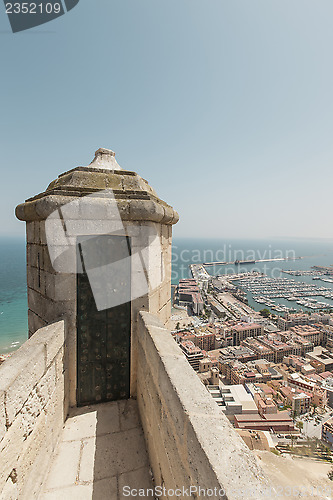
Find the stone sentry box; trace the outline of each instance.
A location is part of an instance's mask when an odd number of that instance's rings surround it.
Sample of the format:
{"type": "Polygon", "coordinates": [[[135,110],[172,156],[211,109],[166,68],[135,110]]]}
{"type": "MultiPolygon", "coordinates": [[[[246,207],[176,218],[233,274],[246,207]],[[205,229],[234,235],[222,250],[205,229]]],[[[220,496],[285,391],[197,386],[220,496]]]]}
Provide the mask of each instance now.
{"type": "MultiPolygon", "coordinates": [[[[28,321],[30,337],[39,328],[64,318],[66,332],[64,365],[65,369],[66,397],[65,406],[76,406],[78,402],[77,389],[77,339],[78,319],[77,300],[80,293],[78,275],[83,273],[88,276],[97,310],[109,310],[128,300],[129,306],[131,339],[137,324],[138,311],[144,310],[158,315],[163,324],[167,324],[171,310],[171,243],[172,225],[178,221],[178,215],[173,208],[160,199],[146,181],[134,172],[121,169],[115,159],[115,155],[112,151],[100,148],[89,166],[75,168],[62,174],[48,186],[45,192],[31,198],[16,208],[16,217],[26,222],[27,246],[28,321]],[[94,265],[89,262],[88,253],[84,259],[84,249],[89,247],[101,235],[111,235],[111,241],[127,241],[129,254],[119,261],[119,256],[101,261],[94,265]],[[118,275],[124,268],[129,269],[130,279],[126,286],[118,275]]],[[[130,395],[136,396],[136,344],[130,342],[130,395]]],[[[95,345],[100,341],[94,338],[95,345]]]]}

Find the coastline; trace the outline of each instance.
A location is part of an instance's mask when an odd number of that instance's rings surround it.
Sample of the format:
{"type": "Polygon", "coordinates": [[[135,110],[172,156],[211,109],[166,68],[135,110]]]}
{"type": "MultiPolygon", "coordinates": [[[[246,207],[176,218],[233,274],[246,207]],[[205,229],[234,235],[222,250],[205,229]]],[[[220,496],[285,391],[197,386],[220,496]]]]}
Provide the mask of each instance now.
{"type": "MultiPolygon", "coordinates": [[[[266,266],[266,271],[272,268],[310,268],[314,265],[328,265],[333,264],[333,241],[328,239],[281,239],[273,238],[252,240],[248,239],[203,239],[174,237],[172,249],[172,285],[178,284],[179,279],[190,277],[189,264],[194,263],[212,261],[220,261],[224,255],[227,261],[235,260],[239,257],[253,255],[257,257],[275,257],[278,252],[283,253],[293,251],[296,255],[311,256],[295,261],[261,263],[266,266]]],[[[6,354],[15,351],[28,337],[26,285],[26,269],[25,238],[0,237],[0,353],[6,354]]],[[[215,266],[210,266],[206,269],[212,274],[217,274],[220,269],[215,266]]],[[[237,266],[226,266],[220,272],[234,272],[237,266]]],[[[249,271],[251,266],[244,264],[244,270],[249,271]]],[[[255,303],[250,299],[251,305],[257,307],[255,303]]]]}

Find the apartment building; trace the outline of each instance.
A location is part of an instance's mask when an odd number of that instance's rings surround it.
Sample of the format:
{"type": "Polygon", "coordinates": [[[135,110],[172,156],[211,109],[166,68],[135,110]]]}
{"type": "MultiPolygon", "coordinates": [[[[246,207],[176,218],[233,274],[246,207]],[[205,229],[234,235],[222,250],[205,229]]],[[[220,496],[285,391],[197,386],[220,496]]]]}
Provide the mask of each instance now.
{"type": "Polygon", "coordinates": [[[259,325],[255,323],[239,323],[231,328],[232,344],[233,346],[240,345],[243,340],[249,337],[253,337],[254,338],[264,334],[264,325],[259,325]]]}
{"type": "Polygon", "coordinates": [[[199,364],[200,360],[204,357],[202,352],[200,348],[195,345],[192,341],[188,340],[184,341],[183,341],[179,344],[185,355],[189,363],[195,371],[199,371],[199,364]]]}

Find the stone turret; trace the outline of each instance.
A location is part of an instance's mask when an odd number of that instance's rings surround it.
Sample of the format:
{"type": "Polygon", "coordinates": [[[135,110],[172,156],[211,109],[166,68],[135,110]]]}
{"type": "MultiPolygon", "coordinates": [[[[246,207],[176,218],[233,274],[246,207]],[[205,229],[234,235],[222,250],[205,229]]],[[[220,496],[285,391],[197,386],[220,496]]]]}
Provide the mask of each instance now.
{"type": "Polygon", "coordinates": [[[159,198],[148,182],[134,172],[122,169],[118,164],[113,151],[101,148],[96,151],[94,160],[87,167],[77,167],[62,174],[48,186],[45,191],[27,200],[16,208],[16,216],[27,223],[27,264],[29,337],[41,327],[61,319],[65,319],[68,375],[70,405],[89,403],[92,395],[83,394],[88,381],[92,380],[97,397],[96,401],[119,398],[135,393],[136,347],[131,340],[138,312],[144,310],[157,314],[163,324],[167,324],[171,310],[171,241],[172,225],[178,221],[178,215],[173,208],[159,198]],[[104,369],[110,357],[115,364],[117,358],[122,367],[118,372],[123,379],[130,372],[130,384],[122,392],[111,390],[116,384],[99,380],[99,371],[104,369]],[[122,335],[115,340],[109,332],[110,328],[116,331],[122,328],[122,335]],[[130,351],[130,359],[119,361],[126,349],[130,351]],[[125,336],[129,337],[126,346],[120,344],[125,336]],[[94,371],[90,373],[91,363],[95,363],[94,371]],[[111,356],[109,350],[117,346],[111,356]],[[118,328],[116,317],[120,317],[118,328]],[[87,369],[90,374],[85,380],[87,369]],[[83,384],[80,390],[79,378],[83,384]]]}

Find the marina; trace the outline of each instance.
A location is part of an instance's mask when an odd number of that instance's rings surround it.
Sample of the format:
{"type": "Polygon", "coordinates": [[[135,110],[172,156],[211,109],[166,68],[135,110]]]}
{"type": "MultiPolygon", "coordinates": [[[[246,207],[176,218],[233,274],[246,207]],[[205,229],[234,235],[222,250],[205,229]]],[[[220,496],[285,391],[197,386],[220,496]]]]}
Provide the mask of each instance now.
{"type": "Polygon", "coordinates": [[[214,262],[222,259],[212,259],[211,265],[201,264],[211,276],[218,278],[228,289],[228,284],[235,287],[244,292],[247,302],[256,312],[266,308],[275,313],[281,315],[298,311],[309,312],[314,312],[322,310],[333,310],[333,257],[331,246],[307,245],[307,247],[295,244],[293,248],[294,258],[290,257],[291,252],[290,248],[281,246],[284,255],[279,255],[274,246],[268,254],[263,247],[250,259],[250,252],[244,245],[242,254],[247,256],[241,261],[233,260],[231,255],[223,260],[231,262],[221,265],[214,262]]]}
{"type": "Polygon", "coordinates": [[[228,279],[236,284],[240,288],[252,296],[253,301],[280,313],[293,312],[301,308],[315,310],[332,309],[333,305],[325,299],[333,301],[333,290],[326,287],[315,284],[298,281],[288,278],[273,278],[265,275],[243,276],[241,275],[228,277],[228,279]]]}

